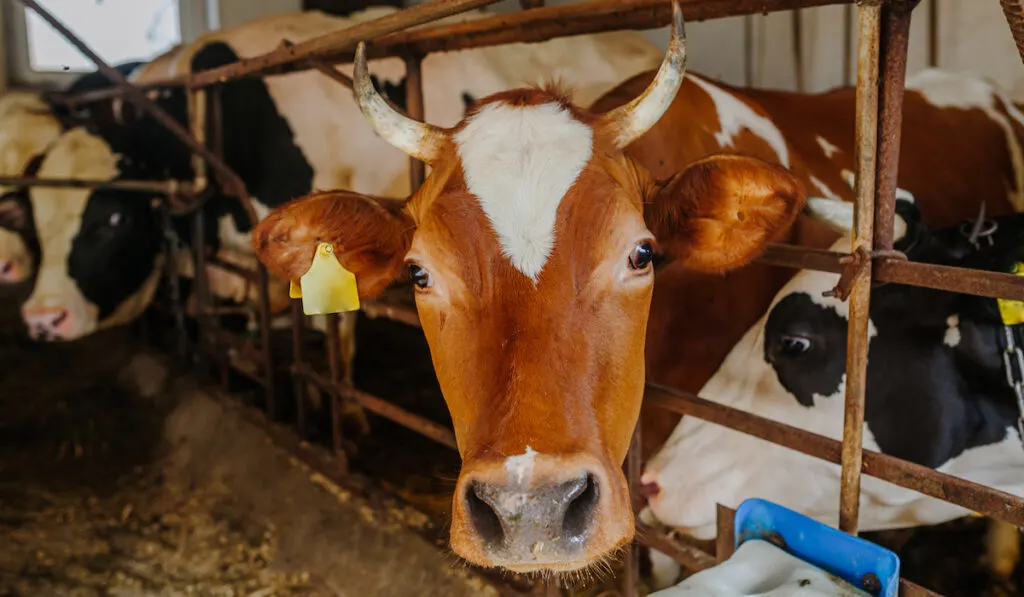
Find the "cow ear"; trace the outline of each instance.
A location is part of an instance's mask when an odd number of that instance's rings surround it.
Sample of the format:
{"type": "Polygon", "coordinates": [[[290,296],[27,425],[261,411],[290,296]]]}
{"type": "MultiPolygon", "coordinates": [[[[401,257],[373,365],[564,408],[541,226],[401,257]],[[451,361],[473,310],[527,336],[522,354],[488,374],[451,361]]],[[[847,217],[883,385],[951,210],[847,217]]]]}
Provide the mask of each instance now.
{"type": "Polygon", "coordinates": [[[21,200],[16,193],[10,193],[5,195],[0,196],[0,227],[11,231],[20,232],[26,230],[29,225],[29,215],[24,201],[21,200]]]}
{"type": "Polygon", "coordinates": [[[410,217],[401,210],[402,202],[381,200],[347,191],[325,191],[311,194],[273,210],[255,229],[252,235],[253,247],[259,259],[272,272],[285,279],[298,281],[311,267],[318,245],[323,242],[332,244],[335,257],[344,268],[355,275],[359,297],[373,297],[383,291],[399,274],[416,228],[410,217]]]}
{"type": "Polygon", "coordinates": [[[645,207],[645,220],[666,257],[684,262],[686,268],[709,273],[720,273],[740,267],[759,257],[766,246],[788,230],[804,206],[805,194],[799,181],[786,169],[755,158],[735,155],[719,154],[698,161],[660,185],[653,199],[645,207]]]}

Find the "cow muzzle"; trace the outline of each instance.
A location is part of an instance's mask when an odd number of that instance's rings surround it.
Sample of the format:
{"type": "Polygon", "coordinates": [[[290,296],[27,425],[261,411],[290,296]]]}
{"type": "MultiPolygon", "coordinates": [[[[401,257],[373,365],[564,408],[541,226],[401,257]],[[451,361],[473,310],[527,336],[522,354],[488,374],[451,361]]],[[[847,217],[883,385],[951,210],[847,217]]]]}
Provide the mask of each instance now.
{"type": "Polygon", "coordinates": [[[633,530],[631,510],[627,500],[616,499],[606,469],[588,458],[552,457],[541,455],[528,449],[525,454],[474,466],[464,472],[456,489],[456,502],[453,510],[452,547],[455,552],[474,563],[522,572],[546,570],[569,571],[586,567],[631,538],[633,530]]]}

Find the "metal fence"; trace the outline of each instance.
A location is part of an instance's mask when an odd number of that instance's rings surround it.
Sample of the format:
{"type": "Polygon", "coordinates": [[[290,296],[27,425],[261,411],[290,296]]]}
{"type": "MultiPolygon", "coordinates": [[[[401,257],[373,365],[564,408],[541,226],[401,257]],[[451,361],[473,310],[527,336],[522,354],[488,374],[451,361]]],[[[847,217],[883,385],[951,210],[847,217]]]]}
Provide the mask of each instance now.
{"type": "MultiPolygon", "coordinates": [[[[841,442],[664,387],[648,384],[644,404],[703,419],[841,465],[840,528],[848,533],[858,532],[860,479],[863,473],[1018,526],[1024,526],[1024,499],[892,457],[862,449],[871,283],[888,282],[984,296],[1024,300],[1024,279],[1006,274],[908,262],[892,251],[894,209],[910,15],[920,0],[861,0],[856,3],[858,26],[856,88],[857,137],[854,243],[849,254],[773,244],[760,261],[779,266],[841,273],[839,289],[850,300],[844,430],[841,442]]],[[[356,43],[370,40],[369,58],[401,57],[407,68],[407,113],[416,120],[424,118],[421,60],[429,53],[626,29],[647,29],[668,25],[672,9],[666,0],[592,0],[565,6],[534,8],[463,23],[407,30],[434,20],[491,4],[498,0],[435,0],[297,44],[285,40],[272,52],[191,76],[134,86],[104,62],[34,0],[22,0],[93,61],[116,86],[71,97],[53,98],[72,107],[123,97],[165,125],[194,154],[194,181],[61,181],[18,178],[0,179],[0,184],[101,187],[146,190],[167,196],[164,205],[175,214],[192,213],[197,232],[203,230],[200,196],[210,183],[207,168],[224,191],[237,197],[255,223],[256,217],[243,182],[220,157],[219,85],[234,80],[315,69],[341,84],[351,86],[351,80],[332,65],[351,61],[356,43]],[[188,98],[190,127],[184,128],[146,97],[149,90],[183,86],[188,98]]],[[[216,360],[224,373],[231,366],[263,386],[269,418],[279,419],[281,403],[275,393],[275,363],[271,349],[268,275],[264,266],[252,272],[207,258],[200,232],[194,245],[200,355],[216,360]],[[213,263],[259,285],[260,337],[254,344],[219,327],[202,274],[213,263]],[[232,362],[225,357],[227,346],[243,355],[232,362]]],[[[331,369],[325,374],[314,369],[304,353],[302,308],[293,300],[292,313],[294,396],[299,437],[307,436],[305,384],[311,383],[331,396],[332,444],[342,464],[330,466],[332,476],[345,473],[338,411],[342,401],[350,401],[451,448],[456,448],[452,430],[344,383],[339,367],[338,316],[330,316],[326,330],[326,351],[331,369]]],[[[852,2],[848,0],[680,0],[685,17],[692,21],[852,2]]],[[[637,543],[664,551],[692,571],[715,565],[715,557],[638,523],[637,543]]],[[[362,314],[419,326],[416,310],[387,292],[383,298],[363,303],[362,314]]],[[[1000,0],[1015,39],[1024,59],[1024,11],[1019,0],[1000,0]]],[[[640,432],[638,424],[625,468],[639,510],[640,432]]],[[[717,562],[731,554],[731,510],[719,507],[717,562]]],[[[637,595],[640,551],[634,547],[621,582],[623,595],[637,595]]],[[[424,164],[411,159],[410,176],[413,190],[424,181],[424,164]]],[[[904,579],[900,594],[917,596],[934,594],[904,579]]],[[[183,318],[179,296],[172,307],[180,328],[183,318]]],[[[560,589],[551,585],[537,588],[555,595],[560,589]]],[[[176,289],[174,272],[168,269],[168,281],[176,289]]],[[[186,353],[183,330],[178,351],[186,353]]]]}

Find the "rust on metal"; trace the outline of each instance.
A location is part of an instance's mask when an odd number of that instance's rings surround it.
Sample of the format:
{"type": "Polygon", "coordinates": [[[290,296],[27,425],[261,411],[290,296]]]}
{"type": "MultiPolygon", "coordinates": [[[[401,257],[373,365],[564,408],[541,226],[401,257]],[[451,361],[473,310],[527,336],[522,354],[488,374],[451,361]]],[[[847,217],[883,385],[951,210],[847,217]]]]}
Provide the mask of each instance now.
{"type": "MultiPolygon", "coordinates": [[[[553,6],[466,22],[402,32],[375,39],[368,49],[368,58],[399,56],[411,52],[422,54],[434,52],[459,50],[513,43],[534,43],[561,37],[631,29],[640,30],[666,26],[671,20],[671,4],[664,0],[591,0],[559,6],[553,6]]],[[[846,3],[851,0],[679,0],[687,21],[697,21],[846,3]]],[[[352,50],[330,57],[334,61],[347,62],[352,60],[352,50]]]]}
{"type": "MultiPolygon", "coordinates": [[[[877,452],[864,451],[862,471],[866,474],[944,501],[1020,526],[1024,526],[1024,499],[1013,495],[877,452]]],[[[702,419],[838,465],[841,460],[841,442],[782,423],[659,385],[648,383],[644,399],[645,403],[677,413],[702,419]]]]}
{"type": "Polygon", "coordinates": [[[902,121],[909,37],[912,12],[920,0],[897,0],[887,2],[882,9],[882,28],[880,42],[881,59],[879,68],[880,72],[878,144],[876,169],[877,193],[875,202],[874,249],[879,250],[891,249],[893,245],[893,227],[901,138],[902,121]]]}
{"type": "Polygon", "coordinates": [[[194,194],[191,182],[174,180],[160,181],[130,180],[98,180],[76,179],[52,179],[28,177],[0,177],[0,185],[14,187],[30,186],[35,187],[108,189],[110,189],[190,197],[194,194]]]}
{"type": "Polygon", "coordinates": [[[731,557],[734,551],[735,539],[734,523],[735,519],[735,510],[721,504],[716,504],[716,528],[715,557],[717,562],[721,563],[731,557]]]}
{"type": "Polygon", "coordinates": [[[636,541],[650,548],[655,549],[667,555],[690,571],[701,571],[717,565],[715,558],[697,547],[676,541],[664,534],[648,527],[638,522],[636,529],[636,541]]]}
{"type": "Polygon", "coordinates": [[[1001,5],[1011,33],[1013,37],[1022,60],[1024,62],[1024,7],[1021,0],[1000,0],[1001,5]]]}
{"type": "Polygon", "coordinates": [[[801,93],[805,92],[804,71],[803,28],[802,9],[791,10],[791,21],[792,45],[791,49],[793,57],[796,90],[801,93]]]}
{"type": "MultiPolygon", "coordinates": [[[[406,106],[409,117],[418,121],[425,121],[425,111],[423,89],[422,64],[422,56],[417,54],[405,57],[406,79],[406,106]]],[[[414,193],[424,182],[426,165],[420,160],[410,157],[409,175],[410,179],[410,191],[414,193]]]]}
{"type": "Polygon", "coordinates": [[[322,58],[340,50],[352,50],[358,42],[365,41],[470,10],[480,8],[494,3],[499,0],[432,0],[395,12],[373,20],[358,23],[349,27],[320,36],[292,45],[282,46],[268,53],[193,75],[188,85],[193,88],[199,88],[251,76],[260,76],[279,72],[284,67],[298,63],[307,58],[322,58]]]}
{"type": "MultiPolygon", "coordinates": [[[[291,303],[292,349],[293,366],[305,367],[304,342],[305,317],[302,308],[301,300],[293,299],[291,303]]],[[[296,406],[296,424],[300,438],[304,439],[308,437],[307,407],[308,399],[305,384],[300,376],[292,375],[294,398],[296,406]]]]}

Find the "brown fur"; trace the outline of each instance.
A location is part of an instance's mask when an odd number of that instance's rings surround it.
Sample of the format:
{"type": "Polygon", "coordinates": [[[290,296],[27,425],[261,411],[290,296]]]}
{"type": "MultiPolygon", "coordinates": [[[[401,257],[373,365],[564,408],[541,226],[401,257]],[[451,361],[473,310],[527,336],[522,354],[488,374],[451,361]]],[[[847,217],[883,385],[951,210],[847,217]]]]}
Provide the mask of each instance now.
{"type": "Polygon", "coordinates": [[[550,480],[573,471],[588,471],[598,480],[600,499],[582,560],[553,559],[544,567],[570,571],[597,561],[633,538],[633,516],[621,467],[640,408],[644,384],[644,343],[652,289],[652,270],[632,271],[627,258],[638,243],[654,239],[691,268],[722,271],[753,260],[779,231],[789,227],[804,203],[798,182],[784,170],[753,158],[711,156],[659,185],[645,168],[612,145],[612,130],[596,116],[567,103],[566,97],[546,88],[508,91],[483,100],[467,117],[472,118],[486,103],[501,102],[524,106],[553,102],[566,107],[575,118],[595,128],[593,156],[560,204],[555,226],[556,244],[535,285],[507,261],[478,199],[469,193],[454,146],[441,153],[428,180],[411,199],[404,214],[367,209],[367,202],[352,194],[316,195],[275,211],[257,231],[256,249],[267,265],[293,277],[308,267],[316,240],[325,238],[381,256],[379,260],[343,265],[356,273],[362,294],[383,284],[363,285],[363,275],[381,280],[397,271],[404,259],[429,270],[434,285],[417,293],[417,307],[441,386],[450,410],[464,466],[456,489],[451,534],[453,550],[476,564],[524,569],[520,563],[496,559],[469,521],[464,491],[472,482],[504,479],[504,460],[529,446],[538,453],[535,477],[550,480]],[[411,246],[401,233],[415,223],[411,246]]]}

